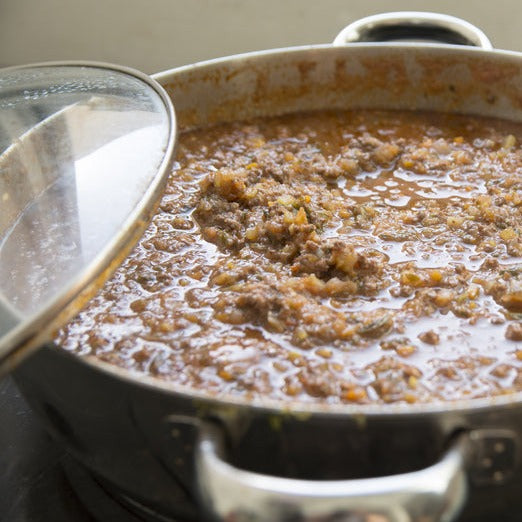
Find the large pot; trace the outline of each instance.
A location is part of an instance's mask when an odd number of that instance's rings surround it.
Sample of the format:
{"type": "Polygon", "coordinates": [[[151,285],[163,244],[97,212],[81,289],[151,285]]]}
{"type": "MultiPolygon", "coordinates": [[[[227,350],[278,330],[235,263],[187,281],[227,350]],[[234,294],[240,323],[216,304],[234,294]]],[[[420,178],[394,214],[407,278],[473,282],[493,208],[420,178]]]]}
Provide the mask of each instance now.
{"type": "MultiPolygon", "coordinates": [[[[134,506],[143,505],[166,517],[178,516],[195,519],[202,514],[224,520],[387,521],[392,522],[454,520],[467,500],[461,520],[492,520],[509,505],[518,511],[513,520],[522,517],[520,451],[522,443],[522,395],[424,405],[310,405],[262,401],[250,403],[240,397],[211,397],[203,390],[188,389],[121,369],[88,357],[76,357],[51,344],[44,347],[16,370],[16,379],[33,408],[45,419],[51,431],[68,446],[72,454],[134,506]]],[[[522,121],[522,56],[517,53],[493,50],[482,33],[467,24],[449,17],[409,13],[373,18],[345,29],[333,44],[252,53],[200,63],[155,75],[173,100],[181,130],[234,119],[312,109],[365,107],[432,110],[500,117],[522,121]],[[439,38],[453,43],[375,43],[370,41],[388,35],[439,38]]]]}

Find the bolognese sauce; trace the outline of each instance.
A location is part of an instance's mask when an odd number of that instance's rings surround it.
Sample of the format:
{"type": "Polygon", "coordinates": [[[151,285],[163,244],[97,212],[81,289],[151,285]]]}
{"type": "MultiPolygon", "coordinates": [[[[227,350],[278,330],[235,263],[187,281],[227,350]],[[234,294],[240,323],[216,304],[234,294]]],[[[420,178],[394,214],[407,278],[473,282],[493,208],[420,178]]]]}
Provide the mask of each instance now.
{"type": "Polygon", "coordinates": [[[475,117],[429,113],[356,110],[315,112],[238,122],[187,132],[181,136],[178,157],[156,216],[136,248],[96,298],[57,337],[56,342],[66,349],[213,394],[231,394],[306,402],[355,403],[430,402],[497,395],[522,390],[522,147],[522,128],[517,124],[475,117]]]}

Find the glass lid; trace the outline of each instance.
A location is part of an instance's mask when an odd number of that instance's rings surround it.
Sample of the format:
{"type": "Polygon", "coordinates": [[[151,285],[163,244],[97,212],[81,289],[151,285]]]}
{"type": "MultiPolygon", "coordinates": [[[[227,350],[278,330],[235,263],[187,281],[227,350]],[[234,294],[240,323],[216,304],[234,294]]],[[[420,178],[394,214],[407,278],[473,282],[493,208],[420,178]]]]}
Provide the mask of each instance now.
{"type": "Polygon", "coordinates": [[[147,76],[126,68],[93,63],[50,63],[37,65],[0,69],[0,374],[10,370],[30,351],[49,339],[53,331],[78,311],[120,263],[145,229],[163,189],[173,151],[176,129],[174,113],[170,100],[159,85],[147,76]]]}

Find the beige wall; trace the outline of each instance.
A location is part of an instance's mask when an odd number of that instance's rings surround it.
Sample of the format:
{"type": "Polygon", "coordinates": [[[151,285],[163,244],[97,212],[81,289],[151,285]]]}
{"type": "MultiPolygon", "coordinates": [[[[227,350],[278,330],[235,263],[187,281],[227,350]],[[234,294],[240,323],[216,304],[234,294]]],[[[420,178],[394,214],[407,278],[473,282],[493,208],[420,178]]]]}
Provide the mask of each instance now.
{"type": "Polygon", "coordinates": [[[83,59],[106,61],[132,66],[149,73],[204,59],[252,50],[310,43],[325,43],[331,41],[338,31],[350,21],[377,12],[399,10],[428,10],[442,12],[462,17],[482,28],[497,47],[522,51],[522,31],[520,27],[522,4],[519,0],[497,0],[493,2],[481,0],[428,0],[424,1],[388,0],[83,0],[0,0],[0,66],[50,60],[83,59]]]}

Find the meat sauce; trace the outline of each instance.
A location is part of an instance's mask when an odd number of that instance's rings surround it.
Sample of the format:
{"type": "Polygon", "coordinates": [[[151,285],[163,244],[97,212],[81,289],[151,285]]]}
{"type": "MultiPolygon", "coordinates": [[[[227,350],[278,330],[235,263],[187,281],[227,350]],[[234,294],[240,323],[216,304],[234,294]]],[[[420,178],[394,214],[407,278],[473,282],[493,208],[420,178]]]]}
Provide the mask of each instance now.
{"type": "Polygon", "coordinates": [[[431,402],[498,395],[522,390],[522,172],[522,127],[510,123],[473,117],[427,113],[358,110],[298,114],[234,123],[182,134],[178,158],[157,214],[135,250],[87,308],[58,334],[56,342],[71,352],[96,355],[99,359],[209,393],[312,402],[345,403],[431,402]]]}

